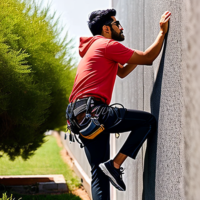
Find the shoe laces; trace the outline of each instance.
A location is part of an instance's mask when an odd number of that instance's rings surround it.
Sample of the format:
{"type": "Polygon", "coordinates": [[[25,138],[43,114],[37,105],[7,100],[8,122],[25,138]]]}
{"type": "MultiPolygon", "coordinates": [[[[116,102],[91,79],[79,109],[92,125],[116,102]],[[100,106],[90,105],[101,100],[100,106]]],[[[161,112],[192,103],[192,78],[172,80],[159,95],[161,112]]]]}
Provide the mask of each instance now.
{"type": "Polygon", "coordinates": [[[122,175],[124,174],[124,170],[126,170],[122,167],[120,167],[119,170],[120,175],[120,179],[122,179],[122,175]]]}

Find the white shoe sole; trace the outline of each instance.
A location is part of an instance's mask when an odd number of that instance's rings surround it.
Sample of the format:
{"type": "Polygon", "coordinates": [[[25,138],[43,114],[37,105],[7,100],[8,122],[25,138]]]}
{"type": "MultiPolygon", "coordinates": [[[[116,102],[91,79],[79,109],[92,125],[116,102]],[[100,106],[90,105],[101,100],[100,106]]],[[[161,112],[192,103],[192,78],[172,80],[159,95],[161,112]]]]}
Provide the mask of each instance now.
{"type": "Polygon", "coordinates": [[[119,185],[118,185],[115,179],[110,173],[107,169],[105,165],[103,164],[105,163],[101,163],[99,166],[103,172],[104,174],[108,176],[110,181],[114,187],[115,187],[119,190],[122,191],[126,191],[119,185]]]}

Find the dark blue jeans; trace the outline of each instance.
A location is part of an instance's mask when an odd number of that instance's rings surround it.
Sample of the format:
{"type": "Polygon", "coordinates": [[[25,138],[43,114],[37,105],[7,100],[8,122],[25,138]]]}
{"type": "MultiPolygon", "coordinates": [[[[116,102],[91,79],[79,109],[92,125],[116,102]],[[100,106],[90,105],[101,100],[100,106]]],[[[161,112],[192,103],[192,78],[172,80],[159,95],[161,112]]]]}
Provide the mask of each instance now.
{"type": "Polygon", "coordinates": [[[98,166],[101,163],[109,160],[110,154],[110,133],[121,133],[131,131],[127,139],[123,145],[119,152],[124,154],[134,159],[143,143],[147,139],[148,135],[155,132],[157,128],[157,123],[155,117],[151,114],[147,112],[135,110],[128,110],[121,108],[117,109],[118,113],[123,113],[123,120],[119,124],[114,127],[109,129],[113,124],[116,120],[116,116],[111,107],[106,116],[100,118],[101,123],[103,123],[107,129],[104,131],[93,140],[87,140],[80,137],[85,146],[84,149],[88,160],[91,167],[92,181],[91,185],[92,193],[93,200],[110,200],[110,187],[109,180],[102,172],[98,166]]]}

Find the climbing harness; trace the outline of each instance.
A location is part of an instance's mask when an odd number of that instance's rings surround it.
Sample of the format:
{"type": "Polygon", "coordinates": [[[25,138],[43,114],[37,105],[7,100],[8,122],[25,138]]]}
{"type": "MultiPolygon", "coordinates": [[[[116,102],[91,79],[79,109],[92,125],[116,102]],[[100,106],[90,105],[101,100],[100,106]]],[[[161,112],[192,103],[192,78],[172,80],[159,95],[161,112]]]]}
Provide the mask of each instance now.
{"type": "MultiPolygon", "coordinates": [[[[94,139],[98,135],[105,130],[109,130],[117,125],[122,121],[122,117],[118,114],[117,108],[112,106],[116,105],[120,105],[124,109],[123,105],[116,103],[109,106],[105,104],[100,101],[96,101],[93,97],[89,97],[87,98],[81,99],[69,104],[66,111],[67,124],[67,128],[70,132],[69,138],[71,142],[74,142],[75,140],[80,144],[81,148],[85,146],[77,139],[76,135],[78,134],[84,138],[90,140],[94,139]],[[113,126],[108,126],[103,123],[101,125],[100,121],[106,122],[107,118],[109,118],[109,112],[114,112],[116,119],[112,125],[113,126]],[[78,124],[76,118],[81,112],[85,112],[85,117],[82,122],[78,124]]],[[[119,138],[119,132],[118,134],[117,132],[116,137],[118,136],[119,138]]]]}

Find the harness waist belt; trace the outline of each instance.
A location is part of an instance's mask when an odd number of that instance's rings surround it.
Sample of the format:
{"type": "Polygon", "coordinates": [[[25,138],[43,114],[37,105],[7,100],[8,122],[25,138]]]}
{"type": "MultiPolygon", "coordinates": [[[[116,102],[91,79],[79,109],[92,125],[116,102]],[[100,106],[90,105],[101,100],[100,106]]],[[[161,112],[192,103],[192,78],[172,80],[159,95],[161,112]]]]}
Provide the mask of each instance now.
{"type": "MultiPolygon", "coordinates": [[[[72,102],[72,108],[74,103],[75,104],[74,107],[73,112],[75,117],[79,115],[81,113],[85,111],[86,111],[86,107],[87,103],[89,97],[87,98],[80,99],[76,100],[73,104],[72,102]]],[[[91,102],[92,105],[94,103],[94,99],[92,97],[91,102]]]]}

